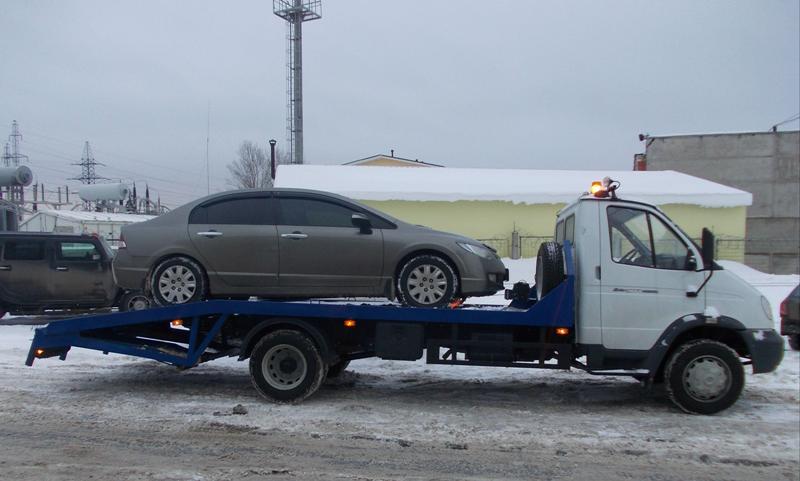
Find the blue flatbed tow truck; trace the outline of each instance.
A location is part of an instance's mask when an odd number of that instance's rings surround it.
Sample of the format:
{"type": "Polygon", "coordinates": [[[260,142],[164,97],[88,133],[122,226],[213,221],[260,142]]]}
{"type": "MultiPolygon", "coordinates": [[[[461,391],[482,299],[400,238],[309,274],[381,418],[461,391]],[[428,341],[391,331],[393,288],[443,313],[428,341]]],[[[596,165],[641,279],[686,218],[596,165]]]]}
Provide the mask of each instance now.
{"type": "Polygon", "coordinates": [[[706,229],[699,247],[656,206],[615,196],[618,183],[607,178],[557,214],[555,241],[542,244],[537,257],[535,286],[519,283],[506,292],[508,307],[452,305],[445,309],[413,308],[390,304],[309,301],[291,302],[218,300],[138,311],[83,317],[55,322],[36,331],[26,362],[31,365],[36,358],[65,357],[72,346],[147,358],[185,368],[228,355],[248,360],[252,383],[266,399],[276,402],[299,402],[315,392],[326,377],[338,376],[351,360],[370,357],[414,361],[424,357],[428,363],[554,369],[582,369],[594,374],[631,376],[647,384],[663,382],[672,402],[688,413],[713,414],[732,406],[744,390],[746,365],[756,374],[775,371],[783,356],[784,341],[775,330],[769,303],[756,289],[714,262],[714,235],[706,229]]]}

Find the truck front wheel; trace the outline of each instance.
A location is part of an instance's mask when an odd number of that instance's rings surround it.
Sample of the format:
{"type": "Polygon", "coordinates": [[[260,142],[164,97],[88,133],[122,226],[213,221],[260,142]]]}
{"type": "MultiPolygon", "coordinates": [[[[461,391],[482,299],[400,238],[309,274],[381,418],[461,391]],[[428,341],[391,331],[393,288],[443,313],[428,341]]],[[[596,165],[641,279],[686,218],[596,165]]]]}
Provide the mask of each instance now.
{"type": "Polygon", "coordinates": [[[665,378],[667,391],[672,402],[686,412],[694,414],[713,414],[728,408],[736,402],[744,387],[744,369],[737,353],[725,344],[707,339],[701,339],[688,342],[678,347],[668,360],[665,369],[665,378]]]}
{"type": "Polygon", "coordinates": [[[252,351],[249,363],[251,379],[258,392],[268,400],[278,403],[298,403],[316,392],[325,378],[327,370],[318,349],[312,340],[306,334],[293,330],[277,330],[266,335],[256,344],[252,351]]]}

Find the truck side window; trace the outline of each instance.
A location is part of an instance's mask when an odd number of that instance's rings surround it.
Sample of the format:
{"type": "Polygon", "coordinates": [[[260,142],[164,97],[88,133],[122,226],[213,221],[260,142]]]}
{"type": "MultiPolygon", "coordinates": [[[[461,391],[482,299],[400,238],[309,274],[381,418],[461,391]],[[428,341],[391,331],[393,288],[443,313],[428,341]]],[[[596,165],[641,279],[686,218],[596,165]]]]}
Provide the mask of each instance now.
{"type": "Polygon", "coordinates": [[[86,242],[60,242],[59,247],[56,251],[56,256],[58,260],[75,261],[94,261],[102,259],[94,244],[86,242]]]}
{"type": "Polygon", "coordinates": [[[562,244],[565,237],[565,232],[564,221],[559,221],[556,226],[555,241],[562,244]]]}
{"type": "Polygon", "coordinates": [[[17,261],[35,261],[44,259],[44,241],[33,240],[29,241],[6,241],[4,251],[4,259],[8,261],[16,260],[17,261]]]}
{"type": "Polygon", "coordinates": [[[574,246],[574,232],[575,218],[574,214],[568,217],[565,222],[565,239],[569,241],[574,246]]]}
{"type": "Polygon", "coordinates": [[[657,268],[666,269],[676,269],[681,270],[686,268],[687,262],[690,252],[686,244],[669,228],[658,218],[649,214],[653,239],[655,255],[655,263],[657,268]]]}
{"type": "Polygon", "coordinates": [[[619,207],[608,207],[607,214],[610,233],[611,253],[612,260],[618,263],[646,267],[654,267],[650,232],[647,212],[642,210],[619,207]]]}

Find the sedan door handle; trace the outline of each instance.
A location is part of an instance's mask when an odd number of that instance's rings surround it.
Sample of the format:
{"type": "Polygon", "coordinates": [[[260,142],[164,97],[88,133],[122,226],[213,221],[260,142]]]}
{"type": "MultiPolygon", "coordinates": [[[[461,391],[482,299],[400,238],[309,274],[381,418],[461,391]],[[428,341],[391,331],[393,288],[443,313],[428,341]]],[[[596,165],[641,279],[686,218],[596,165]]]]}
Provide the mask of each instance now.
{"type": "Polygon", "coordinates": [[[212,238],[221,236],[224,234],[221,232],[215,231],[211,230],[213,231],[209,231],[197,232],[197,235],[209,238],[212,238]]]}
{"type": "Polygon", "coordinates": [[[55,270],[60,271],[68,271],[69,269],[68,267],[64,266],[57,266],[56,265],[55,270]]]}
{"type": "Polygon", "coordinates": [[[12,266],[8,265],[3,265],[1,266],[0,267],[0,271],[10,271],[12,270],[12,266]]]}
{"type": "Polygon", "coordinates": [[[281,237],[284,238],[296,240],[299,240],[308,238],[308,235],[303,233],[297,232],[293,232],[295,233],[291,233],[281,234],[281,237]]]}

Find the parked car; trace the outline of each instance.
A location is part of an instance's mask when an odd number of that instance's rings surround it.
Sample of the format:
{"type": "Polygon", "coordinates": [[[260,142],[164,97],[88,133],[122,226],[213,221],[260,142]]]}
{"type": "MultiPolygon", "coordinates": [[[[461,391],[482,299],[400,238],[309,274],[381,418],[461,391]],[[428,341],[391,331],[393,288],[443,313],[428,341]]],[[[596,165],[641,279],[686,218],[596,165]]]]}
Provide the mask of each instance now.
{"type": "Polygon", "coordinates": [[[794,350],[800,350],[800,284],[793,289],[793,290],[780,305],[781,325],[781,334],[787,336],[789,341],[790,347],[794,350]]]}
{"type": "Polygon", "coordinates": [[[40,313],[46,310],[76,310],[104,308],[120,305],[122,310],[150,307],[142,293],[125,292],[114,283],[111,268],[114,253],[105,240],[99,237],[86,235],[19,232],[0,232],[0,318],[8,311],[15,314],[40,313]]]}
{"type": "Polygon", "coordinates": [[[489,295],[501,290],[508,272],[494,250],[473,239],[406,223],[362,204],[335,194],[308,190],[283,189],[231,191],[202,198],[151,220],[122,227],[121,244],[113,265],[116,281],[126,289],[147,291],[159,305],[180,304],[210,298],[245,298],[250,297],[287,298],[373,296],[396,297],[408,305],[419,307],[442,307],[457,297],[489,295]]]}

